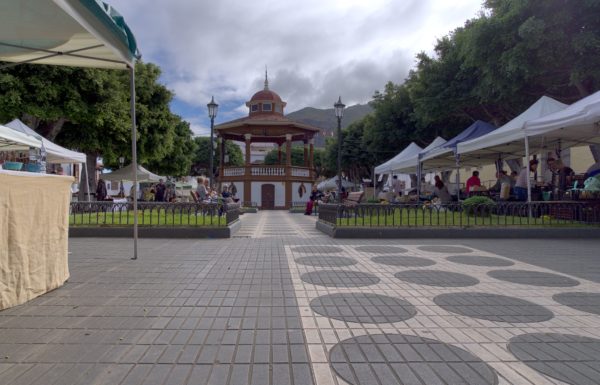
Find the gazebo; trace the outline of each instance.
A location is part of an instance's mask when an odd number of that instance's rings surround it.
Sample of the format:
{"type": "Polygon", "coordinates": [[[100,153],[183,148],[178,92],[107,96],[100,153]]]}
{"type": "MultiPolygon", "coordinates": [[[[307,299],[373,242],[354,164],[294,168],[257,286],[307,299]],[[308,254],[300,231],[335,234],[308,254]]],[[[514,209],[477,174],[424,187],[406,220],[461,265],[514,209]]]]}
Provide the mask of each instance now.
{"type": "Polygon", "coordinates": [[[264,89],[254,94],[246,104],[249,109],[249,116],[220,124],[215,127],[217,137],[220,138],[220,157],[219,184],[235,184],[238,196],[244,204],[253,204],[262,209],[286,209],[291,207],[294,202],[305,202],[315,181],[313,154],[314,150],[314,135],[320,132],[319,128],[290,120],[284,116],[285,103],[278,94],[269,89],[267,76],[265,78],[264,89]],[[275,143],[278,150],[278,165],[253,164],[251,160],[251,143],[275,143]],[[231,140],[245,143],[245,163],[243,167],[226,166],[224,160],[226,140],[231,140]],[[303,166],[292,166],[291,158],[292,144],[302,142],[304,149],[303,166]],[[285,160],[282,160],[282,148],[285,143],[285,160]]]}

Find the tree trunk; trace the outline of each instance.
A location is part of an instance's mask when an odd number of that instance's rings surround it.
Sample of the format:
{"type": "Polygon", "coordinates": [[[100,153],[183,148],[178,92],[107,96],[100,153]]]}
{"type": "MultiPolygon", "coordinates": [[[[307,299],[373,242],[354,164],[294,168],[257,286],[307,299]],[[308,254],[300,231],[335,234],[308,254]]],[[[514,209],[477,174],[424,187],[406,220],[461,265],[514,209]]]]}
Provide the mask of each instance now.
{"type": "Polygon", "coordinates": [[[64,124],[67,120],[64,118],[60,118],[56,121],[45,125],[47,130],[45,136],[48,140],[53,141],[54,141],[62,129],[62,128],[64,124]]]}
{"type": "Polygon", "coordinates": [[[86,193],[88,193],[87,189],[87,185],[84,177],[87,177],[89,185],[89,193],[95,193],[97,185],[96,180],[96,164],[98,153],[87,153],[86,156],[86,174],[84,175],[82,170],[81,180],[79,188],[79,201],[86,201],[87,199],[86,193]]]}

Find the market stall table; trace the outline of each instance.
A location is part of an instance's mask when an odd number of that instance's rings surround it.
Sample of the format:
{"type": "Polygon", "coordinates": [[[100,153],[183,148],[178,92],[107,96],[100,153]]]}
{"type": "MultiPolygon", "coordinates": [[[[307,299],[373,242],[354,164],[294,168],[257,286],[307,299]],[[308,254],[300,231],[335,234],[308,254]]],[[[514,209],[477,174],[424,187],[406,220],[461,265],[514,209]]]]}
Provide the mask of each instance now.
{"type": "Polygon", "coordinates": [[[72,177],[0,170],[0,310],[23,303],[61,286],[69,278],[68,259],[68,219],[72,177]]]}

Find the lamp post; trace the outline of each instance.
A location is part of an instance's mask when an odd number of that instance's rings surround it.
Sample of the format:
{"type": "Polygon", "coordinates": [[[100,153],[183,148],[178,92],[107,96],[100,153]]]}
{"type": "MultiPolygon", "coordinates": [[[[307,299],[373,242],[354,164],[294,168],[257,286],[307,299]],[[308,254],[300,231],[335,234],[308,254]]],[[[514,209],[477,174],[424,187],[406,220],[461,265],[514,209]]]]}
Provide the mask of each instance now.
{"type": "Polygon", "coordinates": [[[120,157],[119,158],[119,165],[120,167],[118,168],[122,168],[123,167],[125,158],[122,156],[120,157]]]}
{"type": "Polygon", "coordinates": [[[337,136],[338,146],[337,167],[338,189],[338,202],[342,203],[341,202],[342,183],[341,174],[341,143],[342,139],[341,134],[341,121],[343,116],[343,112],[345,107],[341,100],[341,95],[335,105],[334,103],[335,114],[337,118],[337,136]]]}
{"type": "Polygon", "coordinates": [[[214,173],[213,169],[214,153],[214,120],[217,115],[218,105],[214,100],[214,95],[211,99],[211,102],[207,104],[208,110],[208,115],[211,121],[210,134],[210,150],[209,167],[209,171],[210,185],[212,188],[214,181],[214,173]]]}

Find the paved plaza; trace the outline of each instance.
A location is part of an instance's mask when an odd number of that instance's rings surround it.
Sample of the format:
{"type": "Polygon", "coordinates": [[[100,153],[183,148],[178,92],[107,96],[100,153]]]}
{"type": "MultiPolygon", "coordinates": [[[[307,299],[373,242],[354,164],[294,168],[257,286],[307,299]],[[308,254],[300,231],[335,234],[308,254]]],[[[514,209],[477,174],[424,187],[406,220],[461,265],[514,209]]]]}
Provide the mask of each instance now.
{"type": "Polygon", "coordinates": [[[63,287],[15,308],[0,311],[0,384],[20,385],[120,384],[193,385],[273,385],[514,384],[600,384],[600,240],[453,240],[449,239],[417,240],[331,239],[315,229],[316,218],[276,211],[242,215],[242,227],[233,239],[205,240],[140,239],[140,260],[131,261],[131,239],[71,239],[70,244],[71,279],[63,287]]]}

